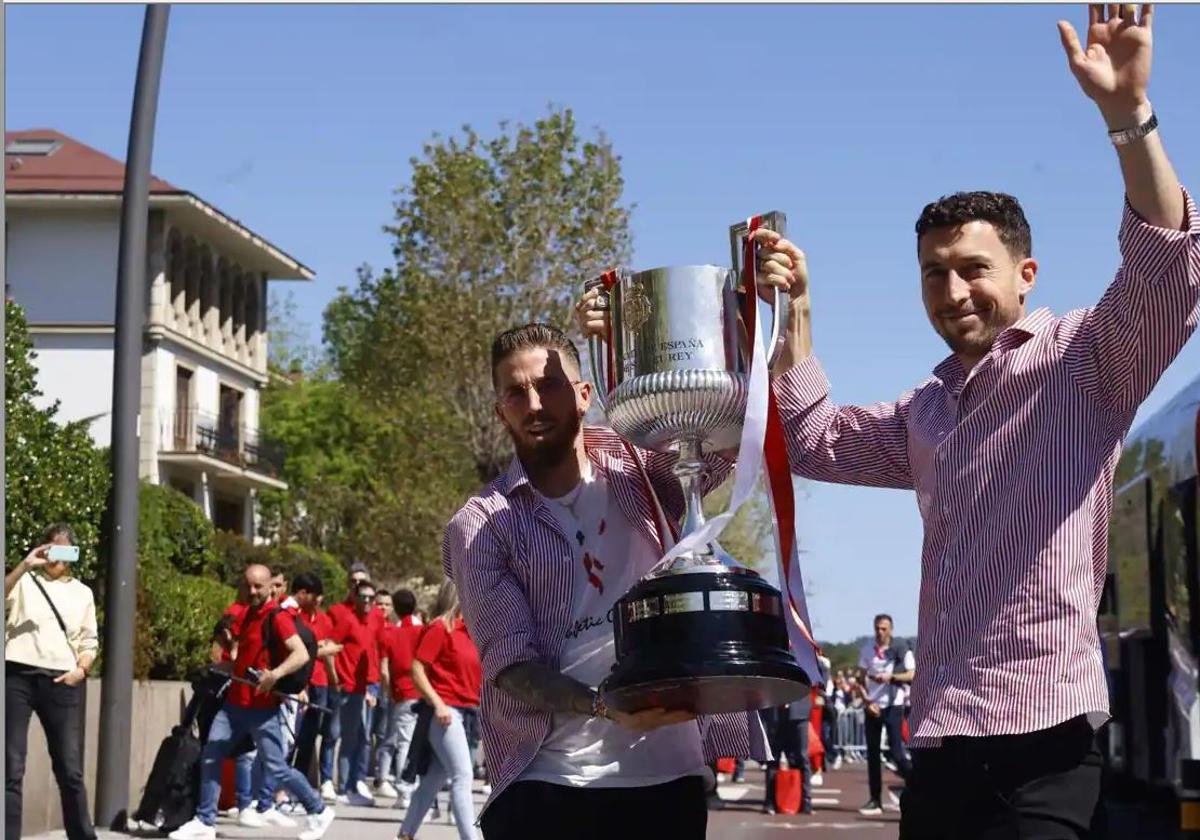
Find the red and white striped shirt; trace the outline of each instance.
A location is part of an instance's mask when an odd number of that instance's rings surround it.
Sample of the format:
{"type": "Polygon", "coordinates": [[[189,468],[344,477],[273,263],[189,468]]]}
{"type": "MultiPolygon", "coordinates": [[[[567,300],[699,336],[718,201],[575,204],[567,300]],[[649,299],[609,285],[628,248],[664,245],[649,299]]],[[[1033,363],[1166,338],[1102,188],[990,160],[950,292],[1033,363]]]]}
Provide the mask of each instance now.
{"type": "Polygon", "coordinates": [[[1185,191],[1187,225],[1179,232],[1144,223],[1126,203],[1118,237],[1123,265],[1097,305],[1058,318],[1046,309],[1037,309],[1000,334],[990,352],[967,374],[953,355],[937,366],[932,377],[894,402],[858,407],[835,405],[828,397],[829,385],[816,358],[808,359],[775,382],[794,472],[815,480],[914,490],[924,525],[919,612],[917,666],[912,698],[914,746],[937,746],[941,737],[1014,734],[1040,730],[1085,713],[1107,714],[1109,702],[1095,621],[1106,571],[1113,476],[1122,441],[1140,404],[1196,328],[1200,295],[1200,215],[1185,191]]]}
{"type": "MultiPolygon", "coordinates": [[[[494,799],[527,768],[552,728],[552,717],[496,688],[495,677],[511,664],[534,660],[560,669],[559,659],[572,619],[574,552],[558,521],[533,488],[519,460],[514,458],[508,470],[460,509],[448,525],[443,544],[443,564],[447,575],[456,581],[466,623],[480,653],[484,679],[481,701],[483,738],[494,799]]],[[[585,449],[594,469],[602,471],[623,514],[652,544],[661,547],[653,508],[637,467],[618,436],[610,429],[590,426],[583,429],[585,449]]],[[[706,762],[725,755],[766,759],[765,738],[757,712],[699,718],[706,762]]],[[[676,456],[638,450],[654,489],[667,515],[678,521],[685,507],[681,489],[671,470],[676,456]]],[[[718,485],[731,470],[731,462],[710,455],[703,493],[718,485]]],[[[636,571],[640,578],[649,567],[636,571]]]]}

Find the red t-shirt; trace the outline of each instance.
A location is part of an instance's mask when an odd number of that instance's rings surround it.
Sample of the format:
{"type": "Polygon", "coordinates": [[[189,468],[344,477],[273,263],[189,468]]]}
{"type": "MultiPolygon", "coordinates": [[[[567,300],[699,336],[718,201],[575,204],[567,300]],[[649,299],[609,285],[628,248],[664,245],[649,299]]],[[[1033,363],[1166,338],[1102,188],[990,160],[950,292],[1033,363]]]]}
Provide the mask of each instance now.
{"type": "MultiPolygon", "coordinates": [[[[236,641],[241,631],[242,624],[249,608],[245,603],[234,602],[223,611],[222,618],[229,616],[233,618],[230,628],[231,637],[236,641]]],[[[231,660],[231,647],[225,647],[222,652],[221,661],[226,662],[231,660]]]]}
{"type": "Polygon", "coordinates": [[[411,616],[405,616],[399,625],[385,627],[381,649],[381,658],[385,658],[389,661],[390,689],[392,698],[396,703],[416,699],[420,696],[412,680],[411,671],[414,651],[424,629],[422,625],[414,623],[411,616]]]}
{"type": "Polygon", "coordinates": [[[439,619],[431,622],[422,634],[415,650],[414,657],[426,666],[426,673],[433,688],[447,705],[458,707],[476,707],[480,705],[480,691],[482,680],[482,671],[478,652],[468,633],[464,620],[460,618],[455,621],[452,629],[447,630],[445,622],[439,619]]]}
{"type": "MultiPolygon", "coordinates": [[[[300,610],[297,615],[311,631],[317,643],[330,638],[332,634],[332,623],[327,615],[319,609],[315,609],[311,616],[300,610]]],[[[318,657],[314,665],[310,685],[317,687],[329,686],[329,679],[324,660],[318,657]]]]}
{"type": "MultiPolygon", "coordinates": [[[[256,611],[248,608],[237,639],[237,655],[233,668],[233,676],[247,678],[247,669],[256,668],[264,671],[271,668],[270,658],[264,646],[263,631],[266,617],[279,605],[276,601],[270,600],[256,611]]],[[[254,687],[240,682],[233,682],[228,693],[228,701],[233,705],[245,708],[268,709],[278,705],[280,699],[274,694],[259,694],[254,687]]],[[[283,651],[285,642],[296,634],[294,619],[288,610],[280,610],[274,617],[272,634],[278,647],[277,658],[283,651]]]]}
{"type": "Polygon", "coordinates": [[[335,664],[342,692],[364,695],[368,683],[379,683],[379,659],[377,622],[371,619],[372,610],[365,619],[360,619],[352,608],[344,603],[331,606],[328,613],[332,626],[331,639],[343,645],[342,651],[337,654],[335,664]]]}

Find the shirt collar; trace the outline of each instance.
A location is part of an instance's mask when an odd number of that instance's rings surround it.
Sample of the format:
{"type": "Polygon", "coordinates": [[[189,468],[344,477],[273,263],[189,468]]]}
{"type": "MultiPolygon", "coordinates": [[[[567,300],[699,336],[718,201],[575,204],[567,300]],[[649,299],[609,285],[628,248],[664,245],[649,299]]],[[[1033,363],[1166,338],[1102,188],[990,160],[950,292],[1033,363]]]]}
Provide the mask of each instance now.
{"type": "MultiPolygon", "coordinates": [[[[1054,325],[1055,319],[1050,309],[1046,307],[1041,307],[1027,314],[1004,330],[998,335],[988,355],[1005,353],[1022,345],[1031,337],[1046,331],[1054,325]]],[[[951,354],[936,366],[933,371],[934,375],[946,385],[954,387],[967,378],[962,364],[956,355],[951,354]]]]}

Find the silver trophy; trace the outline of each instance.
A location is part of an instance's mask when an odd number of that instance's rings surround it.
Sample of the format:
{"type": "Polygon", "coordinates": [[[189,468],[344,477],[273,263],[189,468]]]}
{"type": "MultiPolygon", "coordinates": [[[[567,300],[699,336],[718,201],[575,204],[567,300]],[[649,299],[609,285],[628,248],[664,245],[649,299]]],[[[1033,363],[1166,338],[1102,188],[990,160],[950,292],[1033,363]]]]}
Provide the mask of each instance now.
{"type": "MultiPolygon", "coordinates": [[[[639,447],[679,454],[674,468],[686,502],[681,539],[704,525],[700,488],[707,468],[702,457],[709,452],[738,448],[747,401],[751,352],[741,314],[744,295],[757,296],[757,291],[740,289],[742,243],[747,232],[745,224],[731,227],[733,268],[708,265],[664,267],[640,272],[619,271],[587,283],[587,287],[602,286],[601,305],[610,311],[608,338],[591,338],[589,345],[591,368],[601,405],[613,430],[639,447]]],[[[617,662],[601,689],[609,706],[622,711],[659,707],[709,714],[783,705],[808,691],[808,679],[789,651],[782,595],[750,568],[743,567],[714,541],[657,566],[618,602],[614,616],[617,662]]],[[[776,288],[766,350],[769,364],[782,348],[788,296],[776,288]]],[[[785,220],[781,212],[765,214],[763,224],[782,234],[785,220]]]]}

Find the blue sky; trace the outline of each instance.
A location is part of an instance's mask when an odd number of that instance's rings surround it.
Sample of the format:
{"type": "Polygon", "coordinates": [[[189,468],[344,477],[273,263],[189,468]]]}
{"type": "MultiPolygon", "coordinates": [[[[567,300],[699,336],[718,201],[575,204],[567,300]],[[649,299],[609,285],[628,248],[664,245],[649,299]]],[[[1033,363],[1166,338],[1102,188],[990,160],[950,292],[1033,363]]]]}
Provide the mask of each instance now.
{"type": "MultiPolygon", "coordinates": [[[[1054,24],[1062,16],[1084,27],[1083,6],[182,6],[172,9],[154,154],[154,172],[237,217],[316,270],[316,282],[275,287],[294,290],[301,315],[316,330],[323,306],[360,264],[387,265],[391,248],[380,227],[389,221],[394,188],[406,182],[409,158],[433,132],[452,133],[465,122],[489,134],[500,120],[532,122],[552,103],[573,108],[582,127],[601,126],[623,159],[627,201],[633,203],[634,266],[728,261],[726,225],[755,211],[782,208],[811,263],[815,342],[841,402],[890,399],[920,381],[946,352],[921,311],[912,226],[925,201],[959,189],[1000,189],[1019,196],[1031,221],[1041,272],[1033,302],[1061,312],[1094,302],[1113,275],[1122,192],[1116,162],[1099,117],[1066,68],[1054,24]]],[[[8,6],[6,10],[6,126],[54,127],[119,158],[125,153],[142,6],[8,6]]],[[[800,529],[814,620],[821,638],[843,639],[869,632],[873,613],[891,611],[902,634],[915,632],[921,524],[910,493],[808,484],[800,529]]],[[[1200,191],[1200,119],[1194,102],[1200,7],[1163,6],[1156,16],[1156,62],[1151,89],[1167,146],[1183,181],[1200,191]]],[[[1143,416],[1193,377],[1200,355],[1193,341],[1150,398],[1143,416]]]]}

